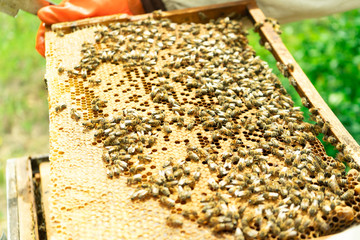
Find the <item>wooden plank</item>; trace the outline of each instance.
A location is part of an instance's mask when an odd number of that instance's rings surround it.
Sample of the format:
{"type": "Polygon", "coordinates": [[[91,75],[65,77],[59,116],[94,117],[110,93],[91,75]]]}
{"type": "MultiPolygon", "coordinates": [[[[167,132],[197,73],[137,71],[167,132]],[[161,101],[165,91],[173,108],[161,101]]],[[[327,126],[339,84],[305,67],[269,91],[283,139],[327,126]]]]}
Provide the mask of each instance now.
{"type": "Polygon", "coordinates": [[[265,22],[266,17],[261,10],[257,7],[256,3],[252,3],[247,6],[254,23],[265,23],[260,29],[260,34],[262,38],[270,44],[273,50],[272,52],[276,60],[286,65],[292,63],[295,69],[289,73],[292,75],[297,83],[296,89],[300,96],[308,99],[311,106],[319,109],[319,114],[324,121],[328,121],[330,124],[330,131],[339,142],[344,143],[347,147],[345,148],[358,164],[360,164],[360,147],[354,139],[345,128],[325,102],[295,60],[282,41],[279,35],[274,30],[270,23],[265,22]]]}
{"type": "Polygon", "coordinates": [[[32,180],[32,173],[30,159],[28,158],[17,158],[16,161],[16,173],[17,181],[18,199],[19,225],[19,234],[21,240],[30,240],[39,239],[38,234],[38,228],[36,211],[35,204],[34,192],[32,180]]]}
{"type": "Polygon", "coordinates": [[[16,178],[16,159],[11,159],[7,160],[6,174],[7,184],[6,182],[7,194],[7,230],[8,240],[18,240],[20,239],[19,232],[19,224],[18,207],[18,203],[17,198],[18,198],[16,178]]]}
{"type": "MultiPolygon", "coordinates": [[[[220,17],[224,17],[231,13],[236,13],[240,14],[247,15],[246,5],[255,2],[255,0],[240,0],[242,1],[231,2],[219,4],[215,4],[201,7],[182,9],[170,11],[162,12],[161,14],[161,18],[167,18],[177,23],[193,22],[196,23],[204,23],[212,19],[216,19],[220,17]]],[[[97,17],[84,19],[72,22],[65,22],[51,25],[51,31],[69,31],[74,28],[100,24],[105,24],[113,22],[136,21],[140,20],[145,19],[152,16],[152,13],[139,15],[131,16],[124,14],[119,14],[107,16],[97,17]]]]}
{"type": "MultiPolygon", "coordinates": [[[[41,199],[43,210],[45,221],[46,226],[50,226],[50,208],[49,204],[50,190],[50,162],[43,162],[40,164],[40,168],[41,188],[41,199]]],[[[47,228],[47,239],[52,239],[50,235],[51,231],[47,228]]]]}

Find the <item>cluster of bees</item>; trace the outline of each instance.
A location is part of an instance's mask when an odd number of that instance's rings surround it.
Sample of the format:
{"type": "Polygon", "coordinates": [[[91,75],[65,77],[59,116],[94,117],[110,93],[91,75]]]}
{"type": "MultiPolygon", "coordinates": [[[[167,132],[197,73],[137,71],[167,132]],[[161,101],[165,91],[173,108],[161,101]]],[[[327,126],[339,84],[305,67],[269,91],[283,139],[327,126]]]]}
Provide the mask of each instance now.
{"type": "MultiPolygon", "coordinates": [[[[120,64],[124,69],[140,68],[145,75],[155,71],[157,75],[150,96],[154,103],[163,104],[164,109],[152,111],[150,115],[143,116],[133,109],[124,109],[122,114],[106,118],[96,118],[83,123],[84,127],[94,132],[94,138],[102,140],[104,152],[102,158],[106,166],[109,178],[130,174],[126,183],[136,187],[130,197],[133,201],[159,197],[161,204],[169,208],[175,208],[177,199],[182,205],[182,216],[175,214],[168,216],[167,221],[170,226],[182,227],[184,218],[194,220],[199,224],[210,227],[214,233],[232,233],[236,239],[276,238],[283,239],[295,238],[312,233],[327,234],[333,232],[326,217],[334,215],[343,216],[342,220],[350,225],[354,220],[354,211],[345,205],[357,194],[348,184],[343,160],[352,163],[354,168],[359,168],[346,152],[346,147],[330,135],[330,126],[318,115],[318,111],[303,97],[303,104],[310,109],[315,124],[305,122],[300,108],[296,107],[277,77],[250,47],[240,21],[226,18],[204,24],[176,24],[166,20],[149,19],[127,23],[113,23],[106,26],[99,26],[95,32],[95,43],[83,43],[81,63],[74,69],[67,71],[69,75],[86,79],[103,62],[120,64]],[[166,135],[171,135],[173,128],[184,128],[191,132],[195,125],[211,132],[211,142],[204,147],[187,144],[186,159],[168,159],[159,170],[148,176],[141,174],[154,159],[147,149],[156,145],[157,136],[155,130],[161,128],[166,135]],[[179,84],[199,98],[206,96],[215,100],[211,107],[198,106],[184,107],[172,94],[179,84]],[[314,152],[313,146],[320,132],[341,152],[338,159],[320,156],[314,152]],[[198,181],[205,181],[213,194],[202,199],[196,207],[186,207],[191,200],[192,193],[198,181]],[[202,177],[203,168],[193,168],[199,161],[212,174],[207,180],[202,177]],[[228,147],[223,147],[220,154],[215,144],[224,139],[231,142],[228,147]],[[260,139],[255,142],[247,141],[245,135],[257,134],[260,139]],[[158,61],[164,56],[166,61],[158,61]]],[[[106,102],[95,98],[92,102],[92,110],[96,112],[106,107],[106,102]]],[[[277,64],[285,76],[291,77],[292,65],[277,64]]],[[[102,80],[89,79],[95,88],[102,80]]],[[[291,84],[296,85],[296,81],[290,78],[291,84]]],[[[65,69],[59,69],[59,74],[63,73],[65,69]]]]}

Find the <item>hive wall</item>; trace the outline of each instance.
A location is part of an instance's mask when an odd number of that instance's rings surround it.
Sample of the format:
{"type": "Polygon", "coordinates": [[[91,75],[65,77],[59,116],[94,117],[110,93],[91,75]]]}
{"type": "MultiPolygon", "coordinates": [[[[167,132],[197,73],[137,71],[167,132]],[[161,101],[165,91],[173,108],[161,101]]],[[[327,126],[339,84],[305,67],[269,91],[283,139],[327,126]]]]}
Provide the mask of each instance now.
{"type": "Polygon", "coordinates": [[[346,176],[344,165],[326,154],[320,142],[314,137],[323,128],[302,122],[302,113],[296,108],[277,78],[268,68],[267,64],[256,57],[255,53],[249,45],[239,22],[226,19],[217,23],[177,25],[164,20],[146,20],[136,23],[114,23],[107,26],[96,26],[80,29],[64,35],[52,32],[47,34],[47,78],[49,93],[50,125],[51,194],[50,205],[51,223],[48,234],[54,239],[207,239],[222,237],[241,239],[242,233],[247,238],[263,236],[274,238],[294,237],[303,239],[337,232],[360,220],[358,192],[353,196],[340,198],[349,189],[357,189],[357,170],[346,176]],[[304,198],[309,198],[315,212],[310,212],[310,207],[299,209],[304,198]],[[334,175],[339,186],[337,195],[329,180],[334,175]],[[184,188],[191,192],[191,197],[182,197],[184,188]],[[323,172],[325,179],[319,182],[318,172],[323,172]],[[157,194],[152,191],[154,187],[165,190],[157,194]],[[170,178],[179,169],[184,173],[170,178]],[[188,216],[189,209],[198,214],[188,216]],[[324,205],[332,207],[328,210],[322,210],[324,205]],[[287,194],[282,194],[281,189],[286,189],[287,194]],[[304,227],[307,218],[310,222],[304,227]]]}

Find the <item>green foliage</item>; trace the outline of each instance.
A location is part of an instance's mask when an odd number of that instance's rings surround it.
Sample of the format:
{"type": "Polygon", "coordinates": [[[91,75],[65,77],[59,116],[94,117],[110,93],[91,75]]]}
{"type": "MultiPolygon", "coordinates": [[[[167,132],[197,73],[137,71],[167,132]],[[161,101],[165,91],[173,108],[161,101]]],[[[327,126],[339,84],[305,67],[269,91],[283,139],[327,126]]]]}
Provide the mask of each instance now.
{"type": "MultiPolygon", "coordinates": [[[[2,23],[0,30],[0,37],[1,41],[0,48],[0,80],[1,87],[0,102],[0,117],[1,121],[0,130],[1,137],[7,134],[11,134],[15,128],[19,128],[30,135],[34,124],[47,125],[47,120],[46,103],[46,93],[42,81],[44,72],[45,60],[34,50],[36,32],[40,22],[35,16],[21,12],[16,19],[4,14],[0,14],[0,20],[2,23]]],[[[4,138],[0,143],[6,144],[4,138]]]]}

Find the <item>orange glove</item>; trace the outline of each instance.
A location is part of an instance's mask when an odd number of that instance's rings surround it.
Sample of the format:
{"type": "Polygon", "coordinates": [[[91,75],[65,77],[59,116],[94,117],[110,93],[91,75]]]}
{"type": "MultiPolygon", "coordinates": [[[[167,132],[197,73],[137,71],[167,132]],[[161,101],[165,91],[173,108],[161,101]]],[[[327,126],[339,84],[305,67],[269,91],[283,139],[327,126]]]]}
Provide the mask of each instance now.
{"type": "Polygon", "coordinates": [[[129,0],[65,0],[58,5],[52,5],[44,7],[38,11],[38,16],[42,22],[39,28],[36,39],[36,48],[39,53],[43,56],[45,56],[45,24],[52,24],[56,23],[69,21],[73,21],[86,18],[123,13],[130,15],[137,14],[144,12],[140,0],[136,1],[131,1],[132,3],[131,10],[128,3],[129,0]]]}

